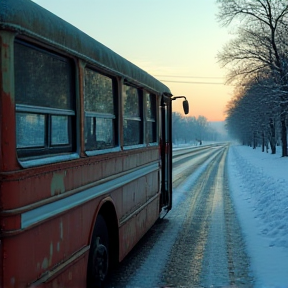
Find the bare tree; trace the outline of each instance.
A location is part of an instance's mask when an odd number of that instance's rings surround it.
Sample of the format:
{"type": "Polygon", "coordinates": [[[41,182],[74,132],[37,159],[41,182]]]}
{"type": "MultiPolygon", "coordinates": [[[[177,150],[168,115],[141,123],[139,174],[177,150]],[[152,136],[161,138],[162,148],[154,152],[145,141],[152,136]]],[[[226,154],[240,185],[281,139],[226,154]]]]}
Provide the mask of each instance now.
{"type": "Polygon", "coordinates": [[[252,79],[259,77],[259,75],[273,79],[274,95],[279,105],[281,129],[282,152],[282,156],[288,156],[287,151],[287,129],[286,124],[288,109],[288,71],[287,67],[288,27],[288,4],[286,0],[218,0],[219,8],[218,20],[223,26],[227,26],[232,23],[236,24],[237,30],[237,38],[228,43],[224,48],[222,52],[218,54],[218,58],[223,67],[228,67],[230,71],[228,75],[228,82],[232,82],[237,81],[238,84],[244,85],[252,79]]]}
{"type": "Polygon", "coordinates": [[[226,120],[228,132],[244,143],[254,147],[255,148],[260,145],[262,146],[262,151],[268,148],[268,141],[270,144],[272,154],[276,154],[276,138],[275,123],[277,120],[275,117],[279,108],[277,104],[274,100],[273,89],[271,84],[272,80],[268,78],[260,79],[255,78],[244,86],[242,86],[237,89],[235,97],[228,103],[226,112],[227,116],[226,120]]]}

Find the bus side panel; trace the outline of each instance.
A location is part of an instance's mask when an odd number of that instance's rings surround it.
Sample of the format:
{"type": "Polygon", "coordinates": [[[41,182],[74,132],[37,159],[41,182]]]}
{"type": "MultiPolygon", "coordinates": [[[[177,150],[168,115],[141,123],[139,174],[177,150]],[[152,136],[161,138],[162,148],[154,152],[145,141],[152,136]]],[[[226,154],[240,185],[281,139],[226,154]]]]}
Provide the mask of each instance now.
{"type": "Polygon", "coordinates": [[[89,255],[88,251],[84,255],[79,258],[78,258],[68,266],[63,270],[59,273],[55,273],[54,277],[50,278],[44,283],[39,283],[39,284],[36,282],[31,285],[30,288],[56,288],[54,287],[60,288],[64,287],[75,288],[86,287],[86,282],[87,264],[89,255]]]}
{"type": "MultiPolygon", "coordinates": [[[[95,214],[101,200],[110,195],[109,194],[105,194],[82,205],[47,220],[13,236],[6,236],[2,242],[6,257],[3,264],[5,268],[4,275],[4,279],[5,287],[19,287],[24,286],[33,281],[35,281],[49,271],[50,273],[76,253],[82,249],[90,245],[91,232],[93,229],[95,214]]],[[[155,170],[117,189],[110,193],[112,199],[119,219],[123,219],[123,224],[120,230],[120,253],[119,258],[121,261],[139,240],[155,222],[159,216],[159,197],[160,197],[158,180],[159,170],[155,170]],[[136,209],[140,210],[133,214],[136,209]],[[146,205],[147,200],[149,204],[146,205]]],[[[71,263],[71,267],[67,267],[56,275],[49,279],[49,283],[60,283],[64,279],[73,279],[79,283],[85,281],[86,272],[79,278],[73,271],[83,270],[84,268],[75,269],[84,261],[85,270],[87,267],[87,256],[86,254],[71,263]]],[[[10,227],[11,230],[17,227],[10,227]]]]}
{"type": "Polygon", "coordinates": [[[126,255],[130,252],[135,245],[140,239],[151,227],[156,221],[159,217],[159,203],[160,199],[158,197],[152,201],[146,208],[141,211],[122,226],[120,228],[120,244],[119,242],[120,247],[120,251],[119,260],[122,261],[126,255]]]}
{"type": "Polygon", "coordinates": [[[158,160],[159,156],[157,147],[141,152],[133,151],[125,152],[117,157],[109,156],[108,160],[106,156],[97,157],[97,160],[90,159],[73,161],[72,163],[68,163],[55,164],[49,167],[39,167],[16,171],[10,174],[2,175],[2,191],[9,191],[9,193],[2,193],[3,210],[19,208],[46,199],[53,197],[90,184],[96,181],[140,166],[153,161],[158,160]]]}
{"type": "MultiPolygon", "coordinates": [[[[95,210],[99,203],[99,199],[95,199],[66,213],[52,219],[34,227],[23,231],[13,236],[6,236],[2,241],[2,247],[5,254],[5,258],[3,258],[4,275],[4,287],[26,287],[28,283],[37,279],[44,275],[46,271],[52,270],[65,261],[69,260],[70,257],[82,249],[88,247],[95,210]]],[[[79,281],[83,283],[86,281],[86,273],[88,256],[85,252],[80,258],[70,263],[79,266],[79,261],[83,264],[85,268],[78,268],[85,271],[81,274],[77,273],[82,277],[79,281]]],[[[77,271],[74,267],[68,270],[69,278],[74,279],[76,278],[72,271],[77,271]]],[[[66,287],[75,287],[67,285],[66,287]]],[[[85,287],[82,285],[76,287],[85,287]]]]}
{"type": "Polygon", "coordinates": [[[159,216],[160,195],[159,191],[158,176],[159,171],[155,171],[147,175],[140,180],[131,183],[123,188],[123,209],[122,207],[123,218],[129,214],[129,210],[130,210],[132,206],[134,211],[135,210],[142,205],[147,201],[151,201],[146,207],[134,215],[120,227],[119,236],[119,242],[120,252],[119,259],[120,261],[125,257],[144,234],[148,231],[158,218],[159,216]]]}
{"type": "Polygon", "coordinates": [[[55,165],[57,169],[50,167],[49,171],[46,167],[31,168],[27,170],[16,171],[12,174],[7,175],[3,175],[2,190],[5,191],[9,191],[9,193],[3,193],[2,197],[3,201],[3,209],[7,210],[22,207],[52,197],[57,198],[57,195],[65,193],[104,178],[122,172],[122,157],[119,157],[119,159],[115,158],[104,161],[102,157],[96,161],[91,161],[87,163],[79,160],[72,163],[65,163],[61,164],[61,169],[55,165]]]}

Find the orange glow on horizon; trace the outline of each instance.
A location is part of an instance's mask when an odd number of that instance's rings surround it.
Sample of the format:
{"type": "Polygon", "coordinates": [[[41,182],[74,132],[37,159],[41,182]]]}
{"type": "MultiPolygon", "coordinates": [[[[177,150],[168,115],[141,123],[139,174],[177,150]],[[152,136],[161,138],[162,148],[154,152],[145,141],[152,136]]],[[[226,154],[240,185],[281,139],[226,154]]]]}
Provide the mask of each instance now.
{"type": "MultiPolygon", "coordinates": [[[[193,117],[204,116],[209,122],[220,121],[224,121],[226,116],[225,114],[226,106],[232,95],[233,87],[229,86],[222,85],[188,84],[183,84],[165,83],[170,89],[173,95],[185,95],[189,103],[189,113],[187,116],[193,117]]],[[[178,99],[172,102],[172,112],[178,112],[184,115],[182,103],[182,99],[178,99]]]]}
{"type": "Polygon", "coordinates": [[[218,106],[211,105],[210,107],[206,107],[206,104],[201,103],[197,103],[193,100],[189,100],[188,96],[187,99],[189,103],[189,114],[185,115],[184,113],[181,99],[173,101],[172,106],[172,110],[173,112],[177,112],[184,116],[189,117],[194,117],[198,118],[199,116],[203,116],[210,122],[215,122],[224,121],[226,116],[225,115],[224,111],[225,107],[223,107],[223,112],[222,114],[217,110],[218,106]]]}

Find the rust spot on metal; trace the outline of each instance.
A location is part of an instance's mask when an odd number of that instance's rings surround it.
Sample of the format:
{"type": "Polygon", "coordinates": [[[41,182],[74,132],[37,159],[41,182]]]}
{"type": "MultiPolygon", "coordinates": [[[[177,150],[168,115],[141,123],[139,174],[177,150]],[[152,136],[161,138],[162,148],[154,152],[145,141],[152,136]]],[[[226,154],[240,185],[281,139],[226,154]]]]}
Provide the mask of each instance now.
{"type": "Polygon", "coordinates": [[[9,58],[8,48],[9,50],[9,45],[10,44],[2,43],[1,47],[5,49],[3,49],[4,53],[4,58],[7,58],[5,59],[9,58]]]}

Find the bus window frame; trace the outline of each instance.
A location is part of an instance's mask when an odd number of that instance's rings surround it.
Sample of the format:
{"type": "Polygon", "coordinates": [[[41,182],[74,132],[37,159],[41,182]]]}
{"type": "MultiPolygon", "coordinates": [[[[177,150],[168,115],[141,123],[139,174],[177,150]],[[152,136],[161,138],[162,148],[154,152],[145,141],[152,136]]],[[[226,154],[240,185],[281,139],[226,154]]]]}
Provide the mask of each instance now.
{"type": "Polygon", "coordinates": [[[157,103],[158,103],[156,94],[146,90],[144,90],[143,94],[145,95],[143,100],[145,101],[144,105],[145,109],[145,138],[148,146],[153,146],[158,145],[159,139],[158,127],[159,125],[159,116],[157,112],[160,110],[156,108],[158,107],[157,103]],[[151,143],[149,139],[148,128],[148,123],[153,123],[154,127],[153,136],[155,137],[155,141],[151,141],[151,143]],[[147,97],[153,97],[154,99],[154,101],[153,102],[149,101],[151,104],[151,110],[152,110],[154,114],[154,118],[149,117],[148,113],[147,100],[148,100],[147,97]]]}
{"type": "Polygon", "coordinates": [[[143,89],[125,80],[124,79],[124,83],[122,85],[122,93],[121,97],[122,101],[122,117],[123,121],[122,125],[123,139],[123,150],[128,150],[146,147],[147,145],[145,135],[145,124],[146,120],[144,114],[145,116],[144,106],[145,108],[144,102],[143,102],[145,97],[144,96],[143,89]],[[124,93],[126,93],[125,86],[130,87],[137,90],[139,102],[138,100],[139,114],[139,116],[137,116],[125,115],[124,99],[123,98],[124,93]],[[124,141],[124,121],[126,120],[133,121],[137,121],[140,123],[140,127],[141,131],[139,133],[140,143],[136,144],[128,144],[126,145],[124,141]]]}
{"type": "Polygon", "coordinates": [[[87,156],[94,156],[108,153],[113,152],[117,152],[121,151],[120,143],[119,138],[119,130],[120,132],[119,125],[120,121],[119,116],[119,88],[118,81],[116,76],[105,73],[98,68],[96,68],[88,64],[83,66],[83,85],[82,89],[83,97],[83,103],[84,125],[83,132],[84,144],[83,148],[84,152],[87,156]],[[85,111],[85,87],[86,73],[85,73],[87,69],[92,71],[98,74],[111,79],[112,84],[113,102],[113,106],[114,114],[109,113],[105,113],[90,111],[85,111]],[[97,118],[108,119],[112,119],[113,123],[114,135],[114,147],[112,147],[101,149],[96,149],[86,150],[85,143],[86,117],[93,117],[96,121],[97,118]]]}
{"type": "MultiPolygon", "coordinates": [[[[14,37],[13,46],[16,43],[43,53],[62,60],[69,64],[69,70],[71,76],[69,80],[70,92],[68,96],[72,109],[67,109],[29,105],[27,104],[21,104],[16,102],[16,90],[14,87],[15,107],[15,151],[17,159],[21,167],[28,168],[77,159],[80,157],[80,148],[77,140],[79,137],[79,132],[77,124],[79,119],[78,98],[77,84],[78,74],[78,67],[74,58],[63,53],[53,49],[51,47],[35,41],[30,41],[24,37],[14,37]],[[49,125],[50,126],[45,128],[45,132],[44,147],[36,147],[17,148],[17,125],[16,121],[17,113],[21,114],[22,113],[40,115],[44,115],[46,122],[49,117],[49,124],[45,123],[45,126],[49,125]],[[65,116],[69,117],[67,121],[68,144],[64,144],[52,145],[52,116],[65,116]],[[50,141],[49,145],[46,144],[50,141]],[[31,152],[33,150],[36,152],[31,152]]],[[[13,71],[14,78],[15,80],[15,62],[14,60],[13,71]]],[[[12,57],[15,58],[15,50],[12,57]]],[[[16,85],[16,81],[14,80],[14,85],[16,85]]]]}

